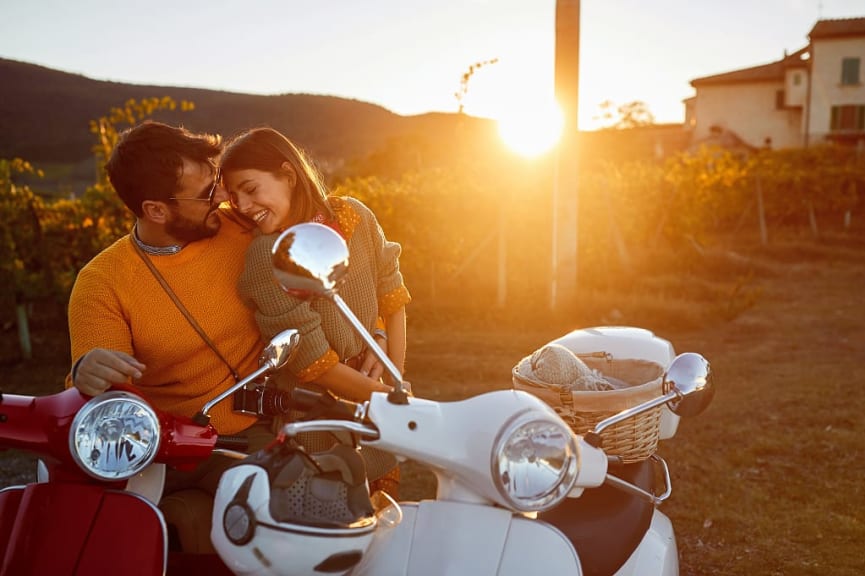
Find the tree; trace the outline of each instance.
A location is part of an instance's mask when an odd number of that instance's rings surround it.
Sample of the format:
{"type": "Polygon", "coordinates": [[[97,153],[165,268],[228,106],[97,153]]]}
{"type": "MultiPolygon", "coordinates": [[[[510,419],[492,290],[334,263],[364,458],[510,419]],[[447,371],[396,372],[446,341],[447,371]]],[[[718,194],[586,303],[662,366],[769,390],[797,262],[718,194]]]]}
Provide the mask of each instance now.
{"type": "Polygon", "coordinates": [[[619,119],[615,127],[621,129],[652,125],[655,123],[654,115],[649,110],[645,102],[639,101],[634,101],[622,105],[618,107],[619,119]]]}
{"type": "Polygon", "coordinates": [[[464,100],[468,93],[469,83],[472,77],[480,68],[497,63],[499,58],[495,58],[488,60],[474,63],[461,75],[460,88],[454,95],[458,104],[458,114],[464,114],[464,100]]]}
{"type": "Polygon", "coordinates": [[[25,360],[31,358],[31,350],[26,308],[27,297],[44,292],[48,276],[43,253],[41,249],[42,230],[38,212],[43,201],[27,186],[18,186],[14,181],[15,176],[28,173],[41,177],[42,172],[20,158],[10,160],[0,159],[0,246],[6,256],[0,263],[0,277],[5,301],[13,304],[18,325],[22,355],[25,360]]]}
{"type": "Polygon", "coordinates": [[[646,103],[642,101],[633,101],[616,107],[615,103],[609,100],[606,100],[599,105],[599,112],[593,119],[599,120],[605,129],[626,129],[652,125],[656,122],[654,116],[650,111],[646,103]]]}
{"type": "MultiPolygon", "coordinates": [[[[134,217],[113,191],[104,171],[104,166],[126,124],[132,126],[153,115],[158,110],[175,110],[177,105],[172,98],[129,99],[122,107],[111,108],[109,114],[91,122],[90,131],[97,137],[93,150],[96,157],[98,170],[97,180],[80,199],[45,199],[26,186],[15,184],[16,175],[30,174],[42,177],[42,172],[23,159],[0,160],[0,248],[6,256],[0,263],[0,290],[3,294],[3,304],[11,303],[14,308],[19,331],[22,355],[25,360],[31,357],[28,314],[28,307],[38,301],[50,301],[50,297],[65,303],[78,270],[102,249],[129,231],[134,217]]],[[[192,104],[184,101],[180,105],[182,110],[192,110],[192,104]]]]}
{"type": "Polygon", "coordinates": [[[614,113],[615,103],[610,100],[605,100],[598,105],[599,112],[593,117],[593,120],[598,121],[603,128],[612,128],[615,124],[615,111],[614,113]]]}

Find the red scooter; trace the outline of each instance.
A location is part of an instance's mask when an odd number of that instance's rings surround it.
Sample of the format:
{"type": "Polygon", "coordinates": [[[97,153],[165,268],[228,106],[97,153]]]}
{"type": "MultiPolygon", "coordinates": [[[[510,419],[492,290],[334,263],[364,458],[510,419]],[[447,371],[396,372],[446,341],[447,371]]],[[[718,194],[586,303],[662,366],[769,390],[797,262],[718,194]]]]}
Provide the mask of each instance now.
{"type": "Polygon", "coordinates": [[[40,397],[0,394],[0,449],[21,449],[40,457],[39,482],[0,490],[0,576],[101,576],[112,574],[152,576],[175,572],[190,575],[190,567],[208,565],[207,572],[220,563],[215,555],[169,554],[167,528],[162,514],[156,505],[161,497],[166,466],[189,471],[216,452],[239,454],[223,448],[207,414],[216,403],[284,366],[300,341],[297,330],[286,330],[275,337],[262,353],[260,368],[208,403],[194,419],[159,413],[130,388],[118,387],[90,399],[74,388],[52,395],[40,397]]]}

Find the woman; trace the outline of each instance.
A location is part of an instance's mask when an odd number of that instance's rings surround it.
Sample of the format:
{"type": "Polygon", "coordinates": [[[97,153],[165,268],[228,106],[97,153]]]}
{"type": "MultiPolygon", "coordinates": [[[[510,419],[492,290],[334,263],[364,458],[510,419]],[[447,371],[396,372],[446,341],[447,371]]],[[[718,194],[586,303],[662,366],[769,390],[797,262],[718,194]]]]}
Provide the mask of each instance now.
{"type": "MultiPolygon", "coordinates": [[[[243,133],[232,140],[223,153],[221,167],[223,182],[235,210],[256,224],[261,234],[252,241],[247,253],[245,269],[238,284],[241,296],[256,312],[257,323],[265,340],[286,328],[297,328],[302,335],[299,350],[287,367],[293,381],[279,385],[292,386],[296,383],[317,385],[337,395],[355,400],[367,400],[373,391],[388,391],[391,387],[380,380],[384,368],[365,347],[363,340],[342,317],[335,305],[325,299],[301,299],[282,291],[273,280],[270,251],[280,232],[298,222],[318,222],[334,228],[347,241],[352,263],[339,293],[358,318],[376,337],[396,367],[403,372],[406,346],[405,305],[411,300],[399,269],[400,246],[386,239],[373,213],[357,199],[329,196],[322,180],[301,151],[285,136],[270,128],[256,128],[243,133]]],[[[399,470],[392,455],[365,448],[364,455],[372,490],[380,488],[395,496],[399,480],[399,470]]],[[[326,450],[337,441],[333,434],[317,433],[303,436],[300,441],[312,452],[326,450]]]]}

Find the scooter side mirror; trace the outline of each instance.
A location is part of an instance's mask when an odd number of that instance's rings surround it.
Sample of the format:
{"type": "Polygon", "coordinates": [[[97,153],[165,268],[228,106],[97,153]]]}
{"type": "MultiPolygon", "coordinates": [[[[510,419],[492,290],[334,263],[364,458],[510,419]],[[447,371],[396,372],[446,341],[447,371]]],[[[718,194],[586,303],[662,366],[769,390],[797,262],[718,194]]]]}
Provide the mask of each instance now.
{"type": "Polygon", "coordinates": [[[300,341],[300,334],[298,330],[294,329],[287,329],[277,334],[264,349],[260,357],[259,366],[268,366],[275,370],[280,369],[287,364],[294,355],[298,348],[300,341]]]}
{"type": "Polygon", "coordinates": [[[670,365],[664,377],[664,392],[678,392],[677,397],[667,402],[667,406],[676,414],[680,416],[694,416],[703,412],[713,399],[715,390],[709,363],[702,355],[694,353],[684,353],[677,356],[670,365]]]}
{"type": "Polygon", "coordinates": [[[209,411],[217,404],[262,376],[268,375],[284,366],[292,357],[298,348],[300,340],[300,332],[295,329],[287,329],[277,334],[263,350],[259,361],[260,367],[251,374],[240,380],[232,386],[205,404],[201,411],[194,415],[193,421],[200,426],[207,426],[210,421],[209,411]]]}
{"type": "Polygon", "coordinates": [[[663,395],[620,412],[599,422],[587,438],[592,438],[593,445],[600,446],[600,434],[609,427],[666,403],[670,409],[679,416],[693,416],[702,412],[710,403],[714,394],[714,387],[712,383],[710,365],[704,357],[696,353],[684,353],[677,356],[671,363],[664,376],[663,385],[663,395]]]}
{"type": "Polygon", "coordinates": [[[336,292],[339,285],[343,280],[348,270],[349,260],[349,252],[345,241],[333,229],[318,223],[303,223],[285,230],[277,239],[272,249],[273,273],[280,286],[287,291],[320,296],[328,296],[336,292]]]}
{"type": "MultiPolygon", "coordinates": [[[[712,381],[710,365],[704,357],[696,353],[683,353],[675,357],[664,374],[663,383],[663,395],[623,411],[598,423],[593,430],[587,433],[584,437],[587,442],[596,447],[601,447],[603,442],[600,435],[607,428],[658,406],[666,404],[671,411],[680,416],[693,416],[702,412],[712,400],[714,393],[714,386],[712,381]]],[[[669,475],[665,463],[661,460],[663,466],[667,489],[665,495],[657,496],[608,473],[605,482],[656,505],[666,499],[670,493],[669,475]]]]}

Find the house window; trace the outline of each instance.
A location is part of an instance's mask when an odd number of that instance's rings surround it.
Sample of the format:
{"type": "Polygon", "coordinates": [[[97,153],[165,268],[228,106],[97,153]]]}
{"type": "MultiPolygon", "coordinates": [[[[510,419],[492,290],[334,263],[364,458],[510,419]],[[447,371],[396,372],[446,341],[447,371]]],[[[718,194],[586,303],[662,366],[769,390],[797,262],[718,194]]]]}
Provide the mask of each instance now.
{"type": "Polygon", "coordinates": [[[840,106],[833,106],[831,110],[831,122],[830,129],[834,132],[840,132],[861,131],[865,130],[865,105],[844,105],[840,106]]]}
{"type": "Polygon", "coordinates": [[[799,73],[794,73],[792,79],[792,85],[797,86],[801,85],[802,75],[799,73]]]}
{"type": "Polygon", "coordinates": [[[851,58],[842,58],[842,64],[841,85],[856,85],[860,83],[860,58],[851,58]]]}
{"type": "Polygon", "coordinates": [[[785,108],[785,92],[782,88],[782,90],[777,90],[775,94],[775,109],[778,110],[785,108]]]}

